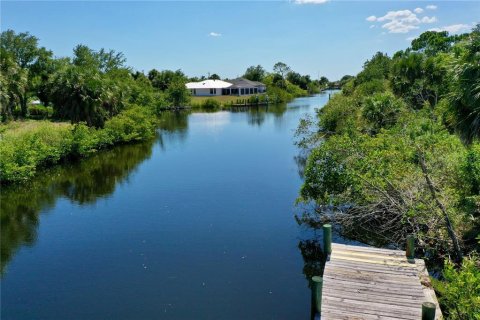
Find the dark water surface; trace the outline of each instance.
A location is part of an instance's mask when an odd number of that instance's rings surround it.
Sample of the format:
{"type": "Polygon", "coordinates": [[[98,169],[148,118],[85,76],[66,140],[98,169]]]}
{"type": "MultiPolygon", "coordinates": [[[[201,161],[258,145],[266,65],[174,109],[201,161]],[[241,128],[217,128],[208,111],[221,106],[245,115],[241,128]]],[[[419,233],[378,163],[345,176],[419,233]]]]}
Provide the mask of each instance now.
{"type": "Polygon", "coordinates": [[[310,293],[306,277],[315,270],[318,245],[294,220],[294,204],[301,182],[295,157],[298,152],[293,143],[294,131],[301,117],[324,105],[328,99],[328,94],[298,99],[286,105],[213,113],[170,113],[163,115],[162,127],[156,140],[136,145],[122,146],[77,163],[58,166],[42,174],[26,186],[2,189],[1,257],[2,261],[1,302],[1,319],[308,319],[310,314],[310,293]]]}

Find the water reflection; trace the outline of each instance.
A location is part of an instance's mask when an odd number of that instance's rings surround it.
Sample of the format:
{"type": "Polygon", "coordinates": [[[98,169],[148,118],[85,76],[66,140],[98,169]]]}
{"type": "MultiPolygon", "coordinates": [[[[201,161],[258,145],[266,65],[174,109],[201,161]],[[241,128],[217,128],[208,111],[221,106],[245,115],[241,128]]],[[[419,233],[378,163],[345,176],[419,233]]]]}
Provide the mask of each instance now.
{"type": "Polygon", "coordinates": [[[303,272],[307,280],[310,280],[314,276],[322,276],[326,257],[323,251],[319,239],[306,239],[299,241],[298,245],[304,261],[304,265],[303,272]]]}
{"type": "Polygon", "coordinates": [[[163,112],[159,117],[159,127],[160,133],[158,137],[157,142],[162,150],[165,150],[166,144],[174,140],[179,142],[183,142],[187,139],[188,135],[189,111],[179,110],[181,111],[163,112]],[[163,133],[169,133],[165,135],[163,133]]]}
{"type": "Polygon", "coordinates": [[[283,123],[284,119],[284,115],[286,111],[290,108],[289,104],[287,109],[287,103],[281,103],[283,104],[278,104],[263,106],[255,106],[235,107],[230,110],[233,113],[246,113],[248,125],[260,127],[262,126],[267,118],[267,114],[272,114],[274,117],[274,121],[276,125],[283,123]]]}
{"type": "Polygon", "coordinates": [[[150,157],[153,141],[149,141],[140,144],[119,146],[111,150],[105,151],[79,162],[58,166],[44,172],[27,184],[10,186],[2,189],[0,206],[1,212],[1,272],[3,276],[7,264],[18,249],[23,245],[32,246],[35,242],[40,213],[52,208],[60,197],[64,197],[75,203],[82,204],[94,203],[98,199],[112,194],[117,186],[128,181],[130,175],[135,171],[139,164],[150,157]]]}
{"type": "MultiPolygon", "coordinates": [[[[49,208],[53,208],[59,198],[64,197],[80,205],[95,203],[100,198],[110,196],[119,184],[128,182],[130,176],[140,164],[151,156],[153,143],[158,143],[163,151],[167,146],[174,143],[183,142],[187,139],[189,130],[189,121],[195,121],[196,116],[202,124],[218,126],[228,124],[230,112],[200,113],[193,113],[189,111],[163,112],[159,117],[159,134],[156,140],[138,144],[121,146],[100,153],[82,161],[60,165],[44,171],[25,185],[19,185],[9,186],[2,189],[0,206],[1,212],[1,274],[3,275],[7,265],[17,250],[22,246],[30,246],[35,243],[40,213],[47,212],[49,208]]],[[[287,104],[259,107],[232,108],[231,113],[241,112],[246,114],[248,124],[255,126],[261,126],[265,121],[267,113],[271,113],[280,120],[287,109],[287,104]]]]}
{"type": "Polygon", "coordinates": [[[42,173],[27,186],[19,186],[4,190],[2,196],[1,236],[2,272],[2,313],[8,318],[93,318],[152,318],[161,314],[170,319],[186,319],[197,313],[207,318],[307,318],[309,313],[307,280],[321,272],[323,257],[320,245],[322,238],[310,229],[294,225],[291,208],[301,183],[292,159],[296,152],[292,137],[301,116],[326,102],[324,96],[313,96],[289,104],[252,107],[205,113],[198,111],[166,112],[160,115],[157,139],[144,144],[120,147],[75,164],[66,164],[42,173]],[[121,310],[117,309],[119,298],[123,301],[121,310]],[[18,250],[30,244],[31,250],[18,250]],[[299,229],[306,230],[299,239],[299,229]],[[108,198],[94,205],[99,198],[108,198]],[[180,275],[189,273],[188,280],[180,275]],[[42,214],[50,211],[48,219],[42,214]]]}

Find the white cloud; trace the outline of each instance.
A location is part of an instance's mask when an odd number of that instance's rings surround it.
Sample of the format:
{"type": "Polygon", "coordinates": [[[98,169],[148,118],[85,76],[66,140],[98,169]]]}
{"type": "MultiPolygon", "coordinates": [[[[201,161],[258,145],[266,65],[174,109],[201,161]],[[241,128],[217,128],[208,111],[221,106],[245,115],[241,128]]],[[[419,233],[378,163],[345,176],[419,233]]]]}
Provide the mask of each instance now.
{"type": "Polygon", "coordinates": [[[412,37],[407,37],[406,39],[407,41],[411,41],[417,38],[416,36],[410,36],[412,37]]]}
{"type": "Polygon", "coordinates": [[[428,10],[436,10],[437,8],[437,6],[435,5],[427,5],[425,8],[428,10]]]}
{"type": "Polygon", "coordinates": [[[323,4],[329,1],[330,0],[294,0],[294,3],[299,4],[323,4]]]}
{"type": "Polygon", "coordinates": [[[210,31],[209,36],[214,37],[218,37],[222,36],[222,34],[215,32],[211,32],[210,31]]]}
{"type": "Polygon", "coordinates": [[[422,18],[421,21],[423,23],[432,23],[437,21],[436,17],[432,16],[434,17],[428,17],[426,16],[422,18]]]}
{"type": "Polygon", "coordinates": [[[414,9],[414,12],[418,14],[422,13],[424,10],[421,8],[418,7],[414,9]]]}
{"type": "Polygon", "coordinates": [[[399,10],[397,11],[391,11],[387,12],[384,16],[381,17],[371,16],[365,19],[368,21],[374,21],[385,22],[382,26],[382,28],[387,29],[389,33],[407,33],[413,30],[418,29],[420,24],[428,23],[432,23],[437,21],[436,17],[427,17],[427,16],[420,18],[413,12],[409,10],[399,10]]]}
{"type": "Polygon", "coordinates": [[[369,29],[370,27],[370,29],[375,28],[375,25],[370,25],[369,29]]]}
{"type": "Polygon", "coordinates": [[[433,28],[428,30],[430,31],[434,31],[438,32],[442,31],[446,31],[451,34],[455,34],[470,30],[472,27],[471,25],[465,24],[455,24],[453,25],[445,26],[438,28],[433,28]]]}

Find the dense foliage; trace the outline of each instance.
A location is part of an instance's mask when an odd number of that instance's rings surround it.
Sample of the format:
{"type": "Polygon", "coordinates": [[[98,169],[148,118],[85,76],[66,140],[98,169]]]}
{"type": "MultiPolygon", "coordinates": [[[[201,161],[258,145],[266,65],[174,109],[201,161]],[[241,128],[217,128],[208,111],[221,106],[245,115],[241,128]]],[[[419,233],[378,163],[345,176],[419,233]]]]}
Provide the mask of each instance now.
{"type": "Polygon", "coordinates": [[[480,317],[480,268],[475,264],[479,262],[473,258],[465,258],[461,267],[457,269],[454,264],[449,261],[445,261],[445,267],[443,273],[444,281],[435,281],[434,284],[440,299],[441,304],[445,307],[446,315],[449,319],[467,319],[478,320],[480,317]]]}
{"type": "MultiPolygon", "coordinates": [[[[68,157],[85,157],[101,149],[109,147],[119,143],[124,143],[143,140],[153,137],[155,133],[155,124],[153,115],[144,112],[140,106],[133,106],[123,111],[117,116],[106,121],[103,128],[90,127],[83,123],[78,123],[74,125],[44,121],[38,121],[27,126],[17,128],[9,128],[3,133],[0,145],[0,178],[3,183],[24,181],[32,177],[38,169],[57,162],[68,157]]],[[[17,125],[13,122],[12,126],[17,125]]]]}
{"type": "Polygon", "coordinates": [[[273,100],[282,101],[288,101],[295,97],[304,95],[317,93],[326,88],[329,87],[330,83],[326,77],[322,77],[318,80],[312,80],[309,75],[302,75],[299,73],[294,71],[286,64],[282,62],[277,62],[273,67],[273,72],[269,73],[260,65],[248,67],[243,76],[245,78],[254,81],[264,82],[267,86],[267,94],[270,94],[273,100]]]}
{"type": "Polygon", "coordinates": [[[16,33],[10,29],[1,33],[0,61],[1,65],[0,87],[1,117],[4,122],[16,118],[28,118],[30,109],[29,101],[40,101],[43,106],[53,107],[52,119],[72,121],[72,123],[85,122],[90,126],[102,127],[106,121],[131,105],[135,104],[157,112],[165,108],[182,106],[189,102],[189,93],[184,84],[189,80],[180,70],[174,71],[167,70],[161,71],[151,70],[147,76],[139,72],[134,72],[125,65],[126,59],[122,53],[103,49],[96,51],[84,45],[75,46],[72,58],[54,58],[52,52],[38,45],[38,39],[28,33],[16,33]]]}
{"type": "MultiPolygon", "coordinates": [[[[308,155],[304,171],[305,181],[300,194],[300,201],[315,204],[316,212],[305,212],[299,221],[314,225],[329,220],[336,223],[343,234],[371,244],[404,247],[406,234],[415,233],[420,250],[432,266],[451,259],[460,264],[464,256],[479,250],[480,204],[480,26],[470,33],[460,36],[450,36],[445,32],[427,32],[412,42],[411,47],[390,57],[380,52],[365,63],[362,71],[357,76],[346,79],[342,92],[334,95],[327,105],[318,112],[318,122],[307,119],[300,124],[298,143],[308,155]]],[[[442,302],[452,319],[473,319],[475,311],[478,319],[478,260],[473,257],[465,260],[463,268],[457,273],[448,262],[444,274],[446,282],[442,302]],[[461,281],[469,282],[473,295],[456,295],[462,286],[461,281]],[[462,302],[458,310],[452,310],[452,303],[462,302]]]]}

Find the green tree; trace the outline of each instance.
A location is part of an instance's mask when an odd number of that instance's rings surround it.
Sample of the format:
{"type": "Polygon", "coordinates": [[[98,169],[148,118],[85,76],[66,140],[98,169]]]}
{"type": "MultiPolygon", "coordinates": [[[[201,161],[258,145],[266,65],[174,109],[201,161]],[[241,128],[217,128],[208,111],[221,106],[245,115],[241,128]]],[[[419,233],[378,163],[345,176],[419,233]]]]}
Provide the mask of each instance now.
{"type": "Polygon", "coordinates": [[[277,62],[273,67],[273,72],[281,76],[282,79],[285,79],[286,75],[291,71],[291,68],[289,66],[282,62],[277,62]]]}
{"type": "Polygon", "coordinates": [[[221,79],[219,75],[215,73],[213,74],[208,78],[214,80],[219,80],[221,79]]]}
{"type": "Polygon", "coordinates": [[[362,117],[368,122],[370,131],[375,134],[379,132],[383,128],[389,128],[396,124],[397,121],[403,108],[403,102],[390,93],[378,93],[374,95],[366,98],[363,104],[362,117]]]}
{"type": "Polygon", "coordinates": [[[393,60],[391,83],[394,93],[400,96],[413,106],[416,110],[423,107],[425,103],[429,103],[431,106],[435,106],[446,88],[445,82],[446,74],[446,63],[441,56],[427,56],[421,53],[415,52],[407,52],[393,60]]]}
{"type": "Polygon", "coordinates": [[[11,120],[13,111],[16,105],[20,105],[24,93],[27,85],[27,74],[26,70],[21,68],[15,61],[11,55],[6,52],[3,48],[0,48],[0,102],[1,108],[0,112],[3,121],[11,120]]]}
{"type": "Polygon", "coordinates": [[[363,69],[357,76],[355,80],[355,84],[357,85],[374,80],[383,80],[388,78],[390,70],[391,59],[388,56],[388,55],[381,52],[377,52],[372,58],[364,63],[363,69]]]}
{"type": "Polygon", "coordinates": [[[258,66],[252,66],[248,67],[243,76],[245,78],[252,81],[259,81],[259,82],[263,81],[264,77],[266,76],[266,72],[264,68],[260,65],[256,65],[258,66]]]}
{"type": "Polygon", "coordinates": [[[451,89],[448,96],[449,102],[449,116],[453,125],[458,131],[465,142],[470,143],[475,139],[480,137],[480,24],[478,24],[471,34],[466,42],[463,46],[459,57],[455,59],[450,78],[451,89]]]}
{"type": "Polygon", "coordinates": [[[412,49],[416,51],[423,52],[428,55],[434,55],[440,52],[447,52],[450,48],[454,38],[450,37],[447,31],[436,32],[434,31],[427,31],[423,33],[417,38],[411,42],[412,49]]]}
{"type": "Polygon", "coordinates": [[[327,77],[323,76],[318,80],[319,85],[323,87],[328,86],[329,82],[330,82],[327,77]]]}
{"type": "Polygon", "coordinates": [[[148,72],[148,77],[152,84],[152,86],[162,91],[167,90],[172,83],[181,82],[186,82],[187,78],[181,70],[171,71],[173,70],[167,70],[159,71],[154,69],[148,72]]]}
{"type": "Polygon", "coordinates": [[[305,90],[309,89],[308,88],[308,85],[312,82],[309,75],[302,75],[296,72],[290,71],[287,75],[287,80],[292,83],[296,85],[305,90]]]}
{"type": "Polygon", "coordinates": [[[44,48],[38,46],[38,38],[31,35],[28,32],[16,34],[13,30],[8,30],[1,33],[0,38],[0,46],[4,54],[8,54],[19,67],[19,68],[23,69],[27,76],[27,82],[20,92],[11,93],[18,96],[22,116],[26,116],[28,112],[27,106],[28,98],[32,93],[32,78],[42,71],[41,67],[46,59],[51,59],[52,53],[44,48]]]}
{"type": "Polygon", "coordinates": [[[180,107],[186,105],[190,100],[190,91],[186,88],[185,83],[186,82],[179,79],[171,83],[166,91],[166,97],[168,102],[174,107],[180,107]]]}
{"type": "Polygon", "coordinates": [[[61,119],[67,119],[74,123],[84,121],[90,126],[101,127],[108,118],[118,113],[123,106],[122,95],[115,83],[107,79],[97,70],[72,65],[64,68],[53,75],[48,85],[50,99],[54,106],[55,116],[61,119]]]}

